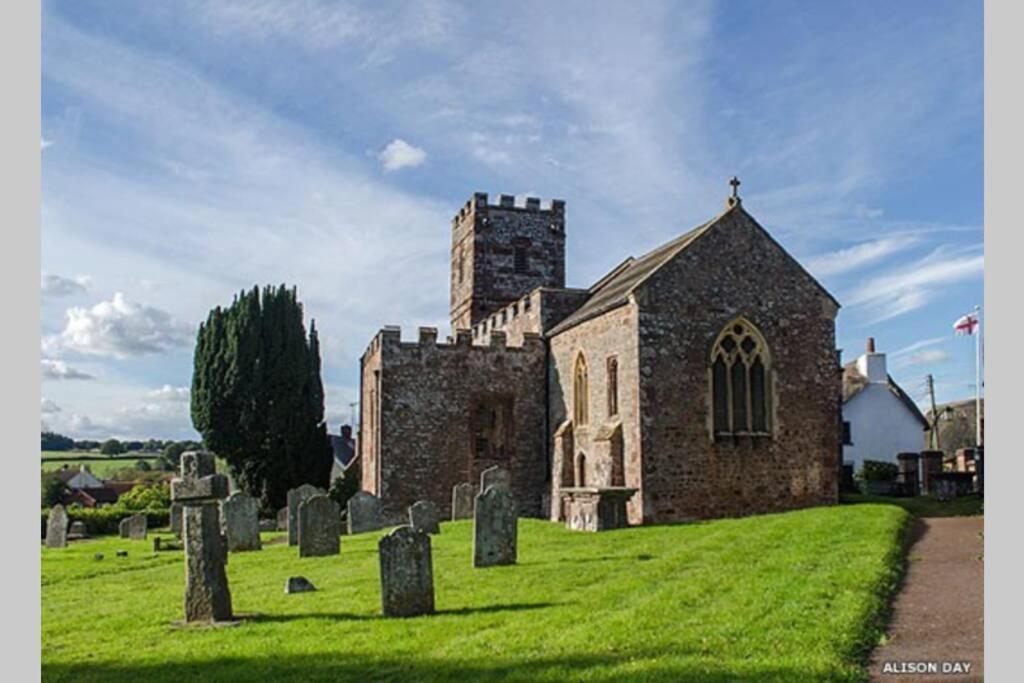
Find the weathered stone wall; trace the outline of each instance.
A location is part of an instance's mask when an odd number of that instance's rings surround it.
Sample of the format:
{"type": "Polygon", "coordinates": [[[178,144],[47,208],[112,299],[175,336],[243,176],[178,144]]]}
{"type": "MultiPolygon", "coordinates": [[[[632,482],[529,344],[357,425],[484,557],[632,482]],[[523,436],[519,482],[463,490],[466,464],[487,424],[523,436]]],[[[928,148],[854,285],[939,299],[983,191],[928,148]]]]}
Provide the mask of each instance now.
{"type": "Polygon", "coordinates": [[[438,344],[436,328],[421,328],[418,342],[402,342],[398,328],[385,328],[374,338],[362,360],[362,404],[364,432],[360,442],[364,489],[380,497],[385,518],[396,522],[405,518],[407,508],[421,498],[435,503],[446,518],[451,516],[451,489],[460,482],[478,482],[482,470],[497,464],[511,471],[513,490],[521,515],[540,515],[540,497],[545,485],[544,410],[545,344],[535,335],[527,335],[521,347],[506,346],[500,333],[493,335],[489,346],[472,345],[468,329],[458,333],[454,344],[438,344]],[[509,409],[502,419],[507,448],[502,457],[477,457],[474,447],[478,406],[486,401],[497,401],[509,409]]]}
{"type": "Polygon", "coordinates": [[[476,193],[453,219],[450,298],[452,330],[470,329],[487,316],[511,303],[539,286],[563,288],[565,279],[565,220],[564,201],[552,200],[548,208],[541,209],[539,198],[526,198],[524,206],[516,207],[512,195],[500,195],[498,205],[489,205],[487,193],[476,193]],[[518,246],[524,258],[525,271],[517,272],[515,254],[518,246]]]}
{"type": "MultiPolygon", "coordinates": [[[[577,473],[580,455],[583,454],[584,483],[589,486],[623,485],[642,488],[638,380],[639,364],[636,306],[627,304],[575,326],[550,339],[549,384],[549,434],[553,434],[565,421],[572,419],[575,398],[573,376],[576,360],[580,352],[584,354],[588,370],[588,422],[586,426],[572,425],[572,439],[565,440],[565,448],[559,448],[551,438],[552,501],[558,501],[558,487],[580,485],[577,473]],[[611,453],[604,453],[604,445],[596,443],[602,432],[613,429],[617,423],[621,429],[624,482],[612,482],[611,453]],[[608,413],[608,358],[616,357],[618,368],[618,415],[614,417],[608,413]]],[[[642,490],[629,501],[628,507],[631,523],[641,523],[642,490]]],[[[553,516],[560,518],[556,509],[553,516]]]]}
{"type": "Polygon", "coordinates": [[[508,345],[521,345],[524,333],[544,334],[581,306],[588,299],[589,291],[584,289],[555,289],[540,287],[501,309],[492,313],[472,328],[474,344],[489,344],[490,333],[495,330],[505,332],[508,345]]]}
{"type": "Polygon", "coordinates": [[[813,281],[742,209],[733,210],[637,289],[640,372],[639,391],[643,461],[643,517],[645,522],[742,515],[838,502],[839,413],[840,381],[834,335],[837,306],[813,281]],[[770,437],[744,436],[714,439],[711,426],[710,353],[718,335],[736,316],[743,316],[758,328],[770,348],[771,360],[770,437]]]}

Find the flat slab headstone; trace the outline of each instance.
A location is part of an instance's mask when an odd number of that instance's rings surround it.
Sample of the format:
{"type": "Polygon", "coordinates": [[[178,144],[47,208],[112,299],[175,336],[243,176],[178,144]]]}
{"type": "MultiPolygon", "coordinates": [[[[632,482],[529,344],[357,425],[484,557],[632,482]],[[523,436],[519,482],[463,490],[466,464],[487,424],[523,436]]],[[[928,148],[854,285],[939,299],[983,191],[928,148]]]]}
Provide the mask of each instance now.
{"type": "Polygon", "coordinates": [[[316,495],[302,502],[298,511],[298,532],[299,557],[312,557],[336,555],[340,552],[341,525],[340,520],[340,506],[326,495],[316,495]]]}
{"type": "Polygon", "coordinates": [[[129,537],[129,518],[127,517],[120,521],[118,526],[119,532],[119,537],[126,539],[129,537]]]}
{"type": "Polygon", "coordinates": [[[407,526],[400,526],[380,539],[378,544],[380,565],[382,608],[384,617],[407,617],[433,613],[435,609],[432,570],[431,542],[429,535],[407,526]]]}
{"type": "Polygon", "coordinates": [[[85,538],[88,536],[86,524],[79,520],[71,523],[67,538],[85,538]]]}
{"type": "Polygon", "coordinates": [[[275,519],[261,519],[258,523],[258,527],[260,532],[273,532],[277,530],[277,523],[275,519]]]}
{"type": "Polygon", "coordinates": [[[147,518],[145,514],[138,513],[130,516],[124,520],[122,520],[122,524],[126,524],[127,538],[131,540],[145,540],[147,536],[148,528],[147,518]]]}
{"type": "Polygon", "coordinates": [[[181,503],[172,503],[170,507],[169,523],[171,533],[180,536],[182,531],[182,519],[183,507],[181,503]]]}
{"type": "Polygon", "coordinates": [[[418,530],[430,534],[439,534],[441,530],[439,525],[440,519],[440,511],[432,501],[422,500],[417,502],[408,508],[409,520],[409,524],[414,530],[418,530]]]}
{"type": "Polygon", "coordinates": [[[290,577],[286,580],[285,591],[286,594],[292,594],[306,592],[311,592],[316,590],[315,586],[310,581],[304,577],[299,576],[297,577],[290,577]]]}
{"type": "Polygon", "coordinates": [[[227,548],[229,552],[261,550],[259,520],[259,501],[243,492],[235,492],[226,498],[221,504],[222,522],[226,538],[227,548]]]}
{"type": "Polygon", "coordinates": [[[45,542],[45,547],[50,548],[63,548],[67,546],[68,515],[63,505],[57,504],[52,507],[48,516],[46,537],[45,542]]]}
{"type": "Polygon", "coordinates": [[[511,475],[509,471],[498,466],[493,466],[484,470],[481,474],[481,482],[479,492],[482,493],[493,485],[501,485],[511,490],[511,475]]]}
{"type": "Polygon", "coordinates": [[[289,545],[298,545],[298,509],[300,504],[304,501],[316,495],[324,495],[326,492],[310,484],[304,484],[287,492],[287,506],[288,524],[287,528],[289,545]]]}
{"type": "Polygon", "coordinates": [[[380,500],[372,494],[360,490],[347,501],[347,525],[349,534],[354,534],[377,530],[382,528],[381,509],[380,500]]]}
{"type": "Polygon", "coordinates": [[[474,567],[515,564],[517,557],[517,513],[514,499],[511,492],[506,486],[493,485],[475,498],[473,561],[474,567]]]}
{"type": "Polygon", "coordinates": [[[452,498],[452,520],[469,519],[473,517],[473,513],[474,497],[476,492],[472,484],[464,482],[453,487],[452,498]]]}
{"type": "Polygon", "coordinates": [[[288,506],[282,508],[277,512],[276,519],[276,531],[287,531],[288,527],[288,506]]]}

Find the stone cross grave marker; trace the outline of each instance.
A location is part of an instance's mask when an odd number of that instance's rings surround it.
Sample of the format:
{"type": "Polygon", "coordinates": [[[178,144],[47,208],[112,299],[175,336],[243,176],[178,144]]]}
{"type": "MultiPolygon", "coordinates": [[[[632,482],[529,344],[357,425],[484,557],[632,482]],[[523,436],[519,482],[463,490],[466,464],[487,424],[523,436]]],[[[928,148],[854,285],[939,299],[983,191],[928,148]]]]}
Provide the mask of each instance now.
{"type": "Polygon", "coordinates": [[[340,506],[326,495],[316,495],[302,502],[298,511],[298,533],[299,557],[311,557],[337,555],[340,551],[341,524],[340,519],[340,506]]]}
{"type": "Polygon", "coordinates": [[[225,565],[227,555],[221,530],[219,501],[227,496],[228,480],[223,474],[214,474],[214,458],[208,453],[191,451],[183,454],[181,461],[181,478],[171,481],[172,499],[183,504],[183,529],[186,569],[185,622],[214,622],[231,620],[233,615],[225,565]]]}
{"type": "Polygon", "coordinates": [[[484,470],[481,474],[481,483],[479,493],[484,493],[487,489],[493,485],[501,485],[511,490],[511,476],[508,470],[497,466],[493,466],[484,470]]]}
{"type": "Polygon", "coordinates": [[[431,543],[429,535],[415,530],[408,526],[400,526],[380,539],[378,544],[381,582],[382,610],[385,617],[406,617],[433,613],[435,608],[432,570],[431,543]]]}
{"type": "Polygon", "coordinates": [[[243,492],[234,492],[221,503],[222,520],[226,537],[227,547],[229,552],[260,550],[261,546],[259,523],[259,502],[254,498],[243,492]]]}
{"type": "Polygon", "coordinates": [[[364,491],[359,491],[347,501],[347,518],[348,534],[354,534],[382,529],[380,502],[377,497],[364,491]]]}
{"type": "Polygon", "coordinates": [[[308,483],[288,491],[287,495],[288,537],[288,545],[298,545],[298,509],[300,504],[304,501],[316,495],[324,495],[326,492],[308,483]]]}
{"type": "Polygon", "coordinates": [[[426,500],[420,500],[408,508],[409,520],[409,524],[414,530],[418,530],[430,534],[439,534],[441,530],[439,525],[440,517],[440,512],[437,507],[433,502],[426,500]]]}
{"type": "Polygon", "coordinates": [[[453,487],[452,500],[452,520],[467,519],[472,518],[473,514],[473,507],[475,491],[473,485],[467,482],[463,482],[453,487]]]}
{"type": "Polygon", "coordinates": [[[517,556],[517,515],[515,503],[511,492],[506,486],[493,485],[476,497],[474,520],[473,567],[484,567],[498,565],[515,564],[517,556]]]}
{"type": "Polygon", "coordinates": [[[48,517],[45,547],[50,548],[63,548],[67,546],[68,515],[63,505],[57,504],[52,507],[48,517]]]}

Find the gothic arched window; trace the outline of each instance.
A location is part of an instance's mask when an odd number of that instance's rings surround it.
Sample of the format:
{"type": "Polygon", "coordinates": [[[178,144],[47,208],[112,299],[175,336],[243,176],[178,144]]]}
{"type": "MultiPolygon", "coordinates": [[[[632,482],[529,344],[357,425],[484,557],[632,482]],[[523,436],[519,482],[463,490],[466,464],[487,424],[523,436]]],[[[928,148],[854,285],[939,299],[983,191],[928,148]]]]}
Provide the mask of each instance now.
{"type": "Polygon", "coordinates": [[[582,353],[577,356],[574,371],[574,392],[573,396],[574,404],[574,424],[578,426],[586,425],[588,422],[588,402],[589,394],[587,364],[582,353]]]}
{"type": "Polygon", "coordinates": [[[717,339],[711,354],[711,386],[713,430],[715,435],[730,434],[769,434],[770,398],[770,354],[764,339],[755,327],[740,317],[726,326],[717,339]]]}

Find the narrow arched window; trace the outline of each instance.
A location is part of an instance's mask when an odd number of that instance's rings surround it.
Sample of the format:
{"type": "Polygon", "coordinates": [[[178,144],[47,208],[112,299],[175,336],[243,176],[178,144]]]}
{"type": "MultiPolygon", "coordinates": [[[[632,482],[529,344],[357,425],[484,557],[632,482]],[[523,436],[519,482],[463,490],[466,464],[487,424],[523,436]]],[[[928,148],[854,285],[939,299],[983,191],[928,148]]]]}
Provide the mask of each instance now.
{"type": "Polygon", "coordinates": [[[574,371],[574,423],[578,426],[586,425],[588,422],[588,402],[589,394],[587,364],[582,353],[577,356],[574,371]]]}
{"type": "Polygon", "coordinates": [[[758,330],[745,319],[740,318],[728,324],[718,337],[712,349],[710,360],[710,383],[713,429],[715,435],[740,434],[769,434],[770,402],[770,355],[767,345],[758,330]]]}
{"type": "Polygon", "coordinates": [[[613,356],[607,359],[607,413],[609,417],[615,417],[618,413],[618,373],[617,358],[613,356]]]}

